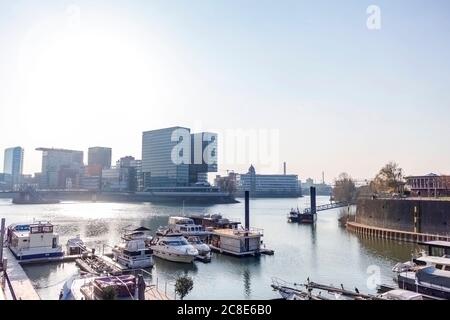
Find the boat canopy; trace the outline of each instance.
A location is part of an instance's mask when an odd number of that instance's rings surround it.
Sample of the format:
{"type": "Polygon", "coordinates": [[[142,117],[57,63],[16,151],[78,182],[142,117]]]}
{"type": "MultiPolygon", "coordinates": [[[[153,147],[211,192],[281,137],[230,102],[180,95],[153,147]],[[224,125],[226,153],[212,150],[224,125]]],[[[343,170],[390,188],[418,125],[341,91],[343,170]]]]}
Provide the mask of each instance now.
{"type": "Polygon", "coordinates": [[[443,288],[448,288],[449,291],[450,289],[450,271],[446,271],[440,270],[434,267],[425,267],[427,268],[420,269],[416,274],[418,281],[435,285],[437,285],[443,288]]]}

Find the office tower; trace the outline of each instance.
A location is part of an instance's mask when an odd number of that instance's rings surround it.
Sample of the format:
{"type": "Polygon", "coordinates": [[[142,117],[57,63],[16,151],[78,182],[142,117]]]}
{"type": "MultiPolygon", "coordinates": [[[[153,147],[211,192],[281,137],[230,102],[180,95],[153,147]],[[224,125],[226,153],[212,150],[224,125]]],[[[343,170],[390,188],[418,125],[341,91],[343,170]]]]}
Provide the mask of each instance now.
{"type": "Polygon", "coordinates": [[[11,175],[11,182],[13,187],[21,183],[21,179],[23,171],[23,167],[24,149],[20,147],[12,147],[14,148],[9,148],[5,150],[4,157],[4,173],[11,175]]]}

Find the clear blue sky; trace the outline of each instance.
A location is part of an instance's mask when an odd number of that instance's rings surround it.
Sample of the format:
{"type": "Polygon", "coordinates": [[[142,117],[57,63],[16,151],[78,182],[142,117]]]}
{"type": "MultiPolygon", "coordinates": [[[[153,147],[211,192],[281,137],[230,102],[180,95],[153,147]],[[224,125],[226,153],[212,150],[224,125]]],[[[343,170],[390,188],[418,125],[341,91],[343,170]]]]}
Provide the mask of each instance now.
{"type": "MultiPolygon", "coordinates": [[[[40,171],[40,154],[33,149],[40,146],[86,150],[90,145],[112,146],[114,159],[126,155],[140,156],[142,131],[173,125],[193,127],[199,130],[264,129],[279,129],[280,139],[276,169],[281,171],[281,161],[288,161],[288,172],[318,179],[324,170],[328,181],[344,170],[358,178],[372,177],[384,163],[395,159],[409,174],[450,173],[450,150],[447,139],[450,135],[450,3],[446,1],[374,1],[351,0],[345,1],[190,0],[140,1],[0,1],[0,149],[21,144],[25,149],[25,172],[40,171]],[[366,29],[367,7],[373,4],[381,8],[381,30],[373,31],[366,29]]],[[[219,163],[221,170],[232,169],[243,172],[249,164],[219,163]]],[[[256,162],[256,171],[270,170],[256,162]]]]}

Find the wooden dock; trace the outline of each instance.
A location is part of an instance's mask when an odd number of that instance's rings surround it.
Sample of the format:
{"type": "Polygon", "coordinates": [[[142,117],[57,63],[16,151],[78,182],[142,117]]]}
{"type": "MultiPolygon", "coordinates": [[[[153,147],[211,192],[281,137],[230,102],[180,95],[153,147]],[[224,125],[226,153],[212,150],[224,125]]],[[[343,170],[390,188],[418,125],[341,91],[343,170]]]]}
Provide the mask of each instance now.
{"type": "Polygon", "coordinates": [[[348,230],[359,234],[371,237],[384,239],[397,240],[408,242],[412,242],[416,243],[421,242],[434,241],[438,240],[443,241],[450,241],[450,236],[419,233],[389,229],[369,226],[361,224],[354,222],[347,222],[346,226],[348,230]]]}
{"type": "Polygon", "coordinates": [[[5,288],[6,299],[10,298],[14,300],[40,300],[40,298],[28,277],[22,267],[18,262],[11,252],[5,247],[3,251],[4,256],[7,260],[7,267],[6,274],[7,276],[5,288]]]}

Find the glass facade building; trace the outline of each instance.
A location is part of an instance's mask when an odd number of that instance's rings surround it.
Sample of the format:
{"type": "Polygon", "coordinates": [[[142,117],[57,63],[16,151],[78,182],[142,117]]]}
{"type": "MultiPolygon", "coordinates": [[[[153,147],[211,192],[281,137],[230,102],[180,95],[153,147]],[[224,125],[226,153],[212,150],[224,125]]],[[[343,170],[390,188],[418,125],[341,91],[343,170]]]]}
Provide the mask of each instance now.
{"type": "Polygon", "coordinates": [[[217,134],[205,132],[201,133],[191,134],[189,128],[179,127],[172,127],[163,129],[148,131],[143,133],[142,147],[142,171],[145,189],[152,188],[166,188],[189,187],[199,182],[203,183],[207,182],[207,172],[217,172],[217,134]]]}
{"type": "Polygon", "coordinates": [[[21,181],[23,170],[23,164],[24,152],[23,148],[19,147],[12,147],[14,148],[9,148],[5,150],[4,157],[4,173],[11,175],[11,183],[13,188],[21,183],[21,181]]]}
{"type": "Polygon", "coordinates": [[[112,150],[111,148],[101,147],[92,147],[88,149],[88,165],[91,166],[101,166],[102,169],[106,169],[111,167],[112,150]]]}
{"type": "Polygon", "coordinates": [[[42,151],[42,167],[40,183],[39,184],[41,188],[58,189],[75,188],[79,187],[83,166],[83,152],[73,150],[59,149],[39,148],[35,150],[42,151]]]}
{"type": "MultiPolygon", "coordinates": [[[[148,131],[143,133],[142,148],[142,169],[144,176],[145,187],[179,187],[188,186],[189,182],[189,163],[175,163],[172,158],[172,152],[176,147],[185,137],[177,134],[177,129],[183,129],[190,132],[190,128],[172,127],[163,129],[148,131]]],[[[185,156],[184,152],[189,152],[189,150],[180,150],[178,154],[179,158],[185,156]]]]}

